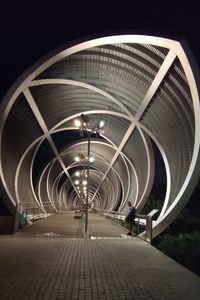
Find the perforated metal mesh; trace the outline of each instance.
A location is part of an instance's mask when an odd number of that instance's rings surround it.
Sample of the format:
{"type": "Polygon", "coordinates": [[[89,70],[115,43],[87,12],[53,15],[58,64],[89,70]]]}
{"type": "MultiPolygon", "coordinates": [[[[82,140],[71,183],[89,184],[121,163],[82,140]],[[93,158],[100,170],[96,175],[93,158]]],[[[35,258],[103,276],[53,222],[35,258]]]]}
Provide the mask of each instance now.
{"type": "Polygon", "coordinates": [[[159,150],[165,166],[167,188],[163,206],[154,227],[154,236],[160,233],[178,214],[188,200],[199,176],[197,169],[199,158],[199,101],[196,83],[192,72],[192,68],[180,43],[175,41],[155,37],[135,36],[117,36],[90,41],[67,48],[53,54],[36,69],[30,70],[28,79],[19,84],[16,94],[8,93],[3,102],[1,130],[1,173],[2,183],[13,204],[29,202],[35,204],[44,209],[42,204],[49,203],[55,209],[75,209],[81,205],[81,198],[74,184],[75,170],[86,168],[85,161],[75,165],[74,156],[82,153],[86,158],[88,149],[88,135],[79,132],[74,123],[75,117],[85,114],[91,121],[87,124],[88,134],[94,129],[96,124],[103,119],[106,123],[104,131],[99,135],[91,135],[91,154],[96,158],[94,164],[90,166],[89,191],[89,202],[94,209],[102,209],[127,211],[127,201],[131,201],[138,210],[142,209],[151,193],[154,182],[155,167],[153,141],[159,150]],[[23,177],[26,187],[24,191],[22,187],[23,177]]]}

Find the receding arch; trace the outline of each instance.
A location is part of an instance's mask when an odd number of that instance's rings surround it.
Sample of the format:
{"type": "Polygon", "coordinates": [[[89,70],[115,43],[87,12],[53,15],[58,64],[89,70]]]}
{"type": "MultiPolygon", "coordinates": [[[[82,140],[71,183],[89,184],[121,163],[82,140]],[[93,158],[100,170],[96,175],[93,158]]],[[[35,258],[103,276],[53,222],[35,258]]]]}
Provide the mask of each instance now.
{"type": "MultiPolygon", "coordinates": [[[[109,156],[111,148],[115,150],[109,164],[100,181],[96,182],[90,193],[93,200],[98,193],[98,202],[100,196],[98,192],[109,178],[110,171],[114,169],[118,174],[124,190],[123,198],[119,209],[123,211],[129,198],[133,195],[133,189],[137,189],[134,195],[136,203],[140,209],[145,203],[145,198],[150,193],[154,178],[154,158],[151,149],[151,139],[156,143],[164,162],[167,178],[167,188],[163,207],[158,218],[154,223],[153,236],[157,235],[169,225],[172,220],[176,217],[187,202],[199,178],[200,111],[199,104],[198,84],[192,70],[194,66],[186,47],[177,41],[157,37],[137,35],[118,35],[89,40],[69,47],[65,45],[61,48],[55,50],[20,77],[18,81],[13,85],[4,98],[0,108],[0,170],[1,182],[12,205],[23,203],[18,186],[19,179],[28,176],[30,183],[31,197],[43,210],[41,194],[35,193],[32,176],[34,159],[40,148],[42,141],[47,140],[55,158],[68,178],[76,194],[76,187],[74,186],[60,152],[53,138],[54,134],[63,131],[68,132],[75,129],[70,123],[77,116],[83,113],[89,116],[94,122],[100,117],[106,117],[112,128],[109,132],[109,127],[101,137],[108,146],[99,146],[102,156],[109,156]],[[16,132],[16,141],[10,139],[12,132],[16,132]],[[18,118],[19,113],[23,118],[18,118]],[[91,102],[93,107],[89,109],[91,102]],[[129,179],[124,181],[125,176],[129,179]],[[91,101],[93,96],[95,100],[91,101]]],[[[76,139],[76,150],[80,145],[80,139],[76,139]]],[[[93,144],[101,145],[95,139],[93,144]]],[[[50,189],[47,193],[50,201],[50,189]]],[[[38,170],[38,179],[40,172],[44,170],[38,170]]],[[[68,141],[66,148],[70,145],[68,141]]]]}

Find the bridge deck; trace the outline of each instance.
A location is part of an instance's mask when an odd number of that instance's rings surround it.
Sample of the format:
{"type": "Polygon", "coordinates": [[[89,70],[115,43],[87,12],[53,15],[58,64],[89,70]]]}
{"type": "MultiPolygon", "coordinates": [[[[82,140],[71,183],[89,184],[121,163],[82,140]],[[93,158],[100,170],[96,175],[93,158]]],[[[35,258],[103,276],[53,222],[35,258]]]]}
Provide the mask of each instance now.
{"type": "Polygon", "coordinates": [[[200,299],[200,278],[160,252],[149,244],[136,237],[126,237],[124,229],[114,225],[102,217],[94,214],[89,214],[89,226],[91,235],[97,237],[107,237],[103,239],[96,239],[84,240],[80,231],[82,225],[79,219],[74,219],[71,213],[55,215],[35,224],[24,231],[12,236],[0,236],[0,299],[40,300],[55,299],[156,299],[172,299],[177,300],[200,299]]]}

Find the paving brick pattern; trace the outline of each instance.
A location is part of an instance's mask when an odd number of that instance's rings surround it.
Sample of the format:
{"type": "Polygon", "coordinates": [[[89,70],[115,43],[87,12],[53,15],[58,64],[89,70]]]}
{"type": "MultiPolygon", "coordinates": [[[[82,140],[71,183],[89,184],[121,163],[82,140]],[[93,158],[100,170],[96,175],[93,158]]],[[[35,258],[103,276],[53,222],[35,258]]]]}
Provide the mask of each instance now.
{"type": "MultiPolygon", "coordinates": [[[[87,300],[94,299],[155,299],[159,300],[166,299],[182,300],[200,300],[200,278],[191,272],[181,266],[147,243],[137,238],[124,238],[116,235],[114,238],[110,238],[107,231],[107,238],[85,240],[79,237],[67,237],[67,235],[56,237],[52,237],[37,235],[37,231],[31,227],[29,236],[27,230],[14,236],[0,236],[0,299],[40,300],[69,299],[83,299],[87,300]]],[[[101,228],[95,231],[102,233],[102,229],[107,221],[102,217],[97,217],[97,222],[101,228]],[[101,218],[102,224],[99,223],[101,218]]],[[[39,228],[41,233],[42,223],[44,233],[45,221],[33,225],[39,228]]],[[[56,232],[64,232],[60,222],[56,232]]],[[[49,218],[46,222],[51,222],[56,220],[59,216],[49,218]]],[[[113,231],[118,230],[122,230],[109,222],[109,226],[114,226],[113,231]]],[[[93,218],[93,225],[95,230],[95,221],[93,218]]],[[[54,221],[54,229],[56,229],[56,225],[54,221]]],[[[60,215],[61,220],[64,215],[60,215]]],[[[74,232],[71,227],[71,233],[74,232]]]]}

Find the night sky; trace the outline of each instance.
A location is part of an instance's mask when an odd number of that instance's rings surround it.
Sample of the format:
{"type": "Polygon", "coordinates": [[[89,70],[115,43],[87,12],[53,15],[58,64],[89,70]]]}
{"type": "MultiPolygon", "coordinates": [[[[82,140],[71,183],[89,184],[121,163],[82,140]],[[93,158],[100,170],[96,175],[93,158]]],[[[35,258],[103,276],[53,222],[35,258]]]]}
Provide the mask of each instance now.
{"type": "Polygon", "coordinates": [[[200,66],[199,15],[199,10],[197,6],[198,1],[165,1],[115,1],[111,0],[103,1],[77,1],[61,0],[51,1],[41,0],[29,1],[31,0],[5,1],[2,0],[0,6],[0,35],[1,39],[0,56],[0,77],[1,81],[0,100],[12,84],[21,74],[37,60],[52,50],[70,41],[78,39],[97,35],[114,34],[149,34],[182,40],[183,39],[187,40],[198,63],[200,66]]]}

